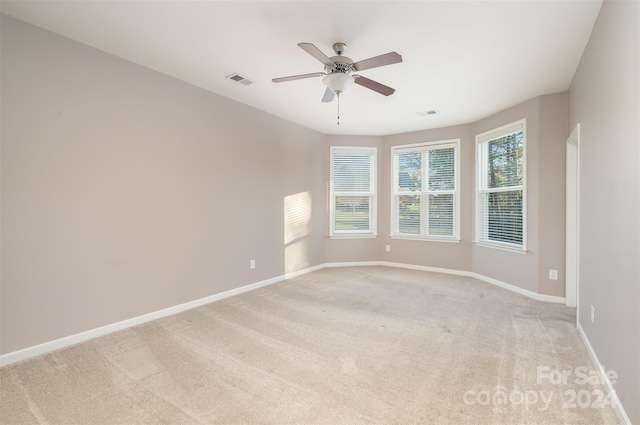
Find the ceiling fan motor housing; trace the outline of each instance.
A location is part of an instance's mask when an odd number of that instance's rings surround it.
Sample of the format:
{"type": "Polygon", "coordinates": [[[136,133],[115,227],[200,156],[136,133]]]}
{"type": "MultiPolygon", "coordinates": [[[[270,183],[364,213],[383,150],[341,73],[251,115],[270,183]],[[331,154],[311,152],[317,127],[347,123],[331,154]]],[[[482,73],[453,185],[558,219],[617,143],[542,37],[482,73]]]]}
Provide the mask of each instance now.
{"type": "Polygon", "coordinates": [[[342,56],[336,56],[329,59],[334,62],[335,65],[331,67],[325,67],[325,71],[327,74],[336,73],[349,73],[355,70],[352,66],[353,62],[350,58],[342,56]]]}
{"type": "Polygon", "coordinates": [[[342,55],[346,49],[346,44],[342,43],[336,43],[333,45],[333,49],[337,56],[329,58],[334,64],[334,66],[326,66],[324,71],[328,74],[337,73],[343,73],[347,74],[354,71],[353,65],[353,60],[350,58],[342,55]]]}

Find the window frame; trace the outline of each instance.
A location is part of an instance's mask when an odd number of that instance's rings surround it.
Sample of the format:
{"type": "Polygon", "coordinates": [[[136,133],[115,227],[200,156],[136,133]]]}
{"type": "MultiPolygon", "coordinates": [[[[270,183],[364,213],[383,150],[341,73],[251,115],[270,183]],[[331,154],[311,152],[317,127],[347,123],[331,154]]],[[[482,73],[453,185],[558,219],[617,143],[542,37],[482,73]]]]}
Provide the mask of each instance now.
{"type": "Polygon", "coordinates": [[[527,231],[528,227],[527,210],[528,203],[527,188],[527,140],[526,117],[497,128],[476,135],[475,166],[475,191],[474,244],[480,246],[503,250],[524,254],[528,251],[528,240],[527,231]],[[508,192],[522,189],[522,245],[512,243],[483,239],[482,234],[485,227],[483,209],[481,205],[482,193],[508,192]],[[522,184],[517,186],[504,186],[497,188],[481,188],[482,181],[487,181],[486,177],[481,176],[481,172],[486,168],[485,164],[481,167],[480,161],[482,158],[481,151],[482,145],[486,144],[494,140],[514,134],[523,133],[522,146],[522,184]]]}
{"type": "MultiPolygon", "coordinates": [[[[391,151],[391,186],[390,237],[393,239],[402,239],[426,241],[449,242],[460,243],[460,138],[444,140],[392,146],[391,151]],[[423,180],[424,190],[414,192],[417,194],[426,195],[437,193],[450,193],[454,195],[453,210],[453,231],[451,236],[446,235],[421,235],[401,233],[399,231],[397,200],[397,196],[401,194],[407,194],[398,192],[399,176],[397,168],[396,154],[406,152],[422,152],[450,148],[454,148],[454,189],[446,191],[430,191],[423,180]]],[[[423,173],[423,177],[429,174],[423,173]]]]}
{"type": "Polygon", "coordinates": [[[377,147],[337,146],[330,146],[330,153],[329,198],[329,238],[334,239],[357,238],[377,238],[377,147]],[[371,165],[370,170],[370,192],[345,192],[341,191],[337,192],[334,189],[334,153],[346,154],[365,155],[370,156],[371,165]],[[336,218],[335,201],[337,196],[369,196],[369,230],[335,230],[336,218]]]}

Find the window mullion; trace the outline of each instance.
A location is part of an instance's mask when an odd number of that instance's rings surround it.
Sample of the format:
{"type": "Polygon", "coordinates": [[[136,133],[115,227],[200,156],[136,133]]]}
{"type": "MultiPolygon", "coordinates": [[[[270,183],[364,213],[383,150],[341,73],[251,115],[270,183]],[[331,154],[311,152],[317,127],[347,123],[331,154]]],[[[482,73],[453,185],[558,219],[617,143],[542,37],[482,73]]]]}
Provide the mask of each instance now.
{"type": "Polygon", "coordinates": [[[422,175],[423,179],[422,184],[422,189],[420,195],[420,234],[425,236],[429,234],[429,197],[428,193],[429,187],[429,162],[430,150],[424,150],[422,153],[422,175]]]}

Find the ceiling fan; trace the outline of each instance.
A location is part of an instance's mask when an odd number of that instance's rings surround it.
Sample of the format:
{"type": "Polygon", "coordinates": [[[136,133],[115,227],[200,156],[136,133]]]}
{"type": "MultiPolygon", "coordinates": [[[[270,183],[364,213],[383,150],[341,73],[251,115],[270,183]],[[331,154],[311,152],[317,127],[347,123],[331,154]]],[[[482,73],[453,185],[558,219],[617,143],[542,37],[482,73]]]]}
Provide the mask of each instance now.
{"type": "Polygon", "coordinates": [[[347,46],[343,43],[334,43],[333,48],[336,55],[330,58],[325,55],[321,50],[311,43],[299,43],[298,46],[322,63],[324,67],[324,72],[318,72],[271,79],[276,83],[323,76],[322,82],[327,87],[321,102],[331,102],[353,83],[360,85],[383,95],[388,96],[394,93],[395,89],[357,74],[351,74],[355,71],[360,71],[402,62],[402,56],[395,52],[391,52],[378,56],[356,62],[343,55],[347,46]]]}

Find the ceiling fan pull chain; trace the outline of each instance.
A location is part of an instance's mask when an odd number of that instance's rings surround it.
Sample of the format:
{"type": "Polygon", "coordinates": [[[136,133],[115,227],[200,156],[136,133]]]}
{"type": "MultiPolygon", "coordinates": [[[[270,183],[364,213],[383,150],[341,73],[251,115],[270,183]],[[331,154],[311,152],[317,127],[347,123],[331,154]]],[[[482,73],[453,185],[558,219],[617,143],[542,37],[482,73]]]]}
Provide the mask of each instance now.
{"type": "Polygon", "coordinates": [[[337,124],[339,127],[340,121],[340,94],[337,94],[337,110],[338,108],[337,115],[337,124]]]}

